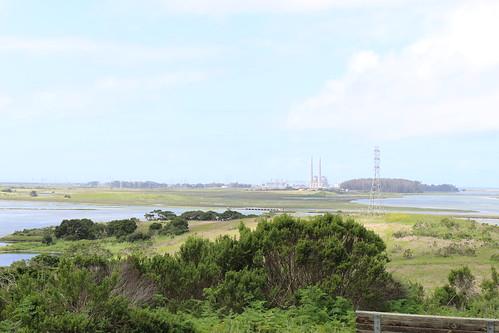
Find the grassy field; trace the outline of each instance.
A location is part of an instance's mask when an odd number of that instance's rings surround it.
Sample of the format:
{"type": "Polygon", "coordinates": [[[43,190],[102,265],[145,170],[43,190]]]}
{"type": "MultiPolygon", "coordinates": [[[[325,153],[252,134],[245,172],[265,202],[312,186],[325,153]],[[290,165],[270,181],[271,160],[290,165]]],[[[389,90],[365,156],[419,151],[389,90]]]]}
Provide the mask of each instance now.
{"type": "Polygon", "coordinates": [[[433,288],[444,283],[450,270],[467,264],[479,280],[490,276],[491,267],[499,268],[499,226],[485,225],[464,220],[454,220],[458,225],[450,229],[442,225],[442,216],[410,214],[388,214],[384,216],[373,217],[369,216],[355,216],[357,220],[381,236],[387,245],[387,251],[391,260],[389,267],[396,277],[420,283],[429,288],[433,288]],[[418,223],[424,227],[427,235],[421,235],[421,229],[414,234],[414,226],[418,223]],[[490,239],[483,236],[490,235],[490,239]],[[465,235],[470,238],[461,238],[465,235]]]}
{"type": "MultiPolygon", "coordinates": [[[[479,280],[489,276],[491,266],[499,268],[499,227],[484,225],[464,220],[451,220],[450,227],[442,223],[443,216],[392,213],[380,216],[349,215],[381,236],[387,245],[387,252],[391,260],[389,268],[395,276],[407,281],[419,282],[429,289],[444,284],[450,270],[467,264],[479,280]]],[[[220,235],[238,236],[238,225],[242,222],[250,228],[256,227],[258,219],[250,218],[225,222],[210,221],[206,222],[189,222],[190,232],[175,237],[156,235],[149,241],[137,243],[120,242],[113,238],[93,241],[78,241],[86,243],[98,243],[116,255],[125,255],[138,251],[148,254],[174,253],[188,237],[193,236],[214,239],[220,235]]],[[[8,252],[17,251],[49,253],[61,252],[78,242],[64,241],[59,240],[53,245],[48,246],[41,244],[35,236],[29,241],[25,238],[11,237],[2,240],[23,240],[23,242],[15,243],[7,247],[0,247],[0,251],[8,252]]],[[[140,222],[139,231],[147,232],[150,222],[140,222]]]]}
{"type": "Polygon", "coordinates": [[[355,209],[363,206],[349,202],[355,199],[364,198],[366,195],[347,195],[330,192],[290,191],[257,191],[242,189],[206,189],[152,190],[127,190],[99,188],[45,188],[41,189],[23,188],[18,188],[13,192],[0,192],[0,200],[21,200],[40,201],[127,205],[153,205],[199,207],[255,207],[292,209],[296,208],[333,209],[355,209]],[[33,198],[30,194],[33,190],[37,192],[38,196],[33,198]]]}
{"type": "MultiPolygon", "coordinates": [[[[368,198],[369,194],[361,193],[339,193],[324,191],[292,190],[278,191],[268,191],[241,189],[174,189],[144,190],[97,188],[82,188],[78,187],[70,188],[54,187],[52,188],[16,188],[11,192],[0,191],[0,200],[12,200],[81,203],[109,205],[184,207],[231,208],[257,207],[262,208],[278,208],[290,211],[312,211],[316,212],[327,211],[361,211],[366,209],[365,205],[357,204],[350,201],[368,198]],[[35,190],[38,196],[34,197],[29,194],[35,190]]],[[[405,207],[393,208],[386,207],[386,211],[396,211],[400,210],[418,212],[426,211],[453,212],[467,212],[458,210],[422,209],[405,207]]],[[[400,195],[391,193],[384,196],[388,197],[395,197],[400,195]]]]}

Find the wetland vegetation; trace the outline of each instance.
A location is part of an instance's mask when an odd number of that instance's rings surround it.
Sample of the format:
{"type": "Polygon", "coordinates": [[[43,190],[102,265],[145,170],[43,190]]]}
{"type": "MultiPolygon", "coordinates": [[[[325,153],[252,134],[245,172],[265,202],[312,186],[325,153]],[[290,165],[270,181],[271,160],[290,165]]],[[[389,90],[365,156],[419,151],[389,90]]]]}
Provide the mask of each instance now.
{"type": "MultiPolygon", "coordinates": [[[[439,215],[390,213],[379,215],[367,215],[354,210],[333,215],[300,218],[279,214],[248,216],[232,210],[168,210],[152,208],[143,218],[122,218],[105,223],[82,218],[62,221],[58,226],[20,230],[0,239],[9,244],[0,248],[3,253],[40,253],[39,257],[0,269],[1,292],[0,297],[1,329],[8,332],[30,332],[35,324],[49,332],[73,331],[78,332],[153,332],[159,330],[177,332],[282,332],[354,332],[353,310],[358,308],[412,313],[491,317],[498,317],[499,227],[480,223],[470,219],[439,215]],[[79,281],[65,287],[61,286],[62,281],[79,281]],[[115,312],[106,311],[102,307],[114,307],[115,312]]],[[[278,203],[308,200],[321,203],[338,200],[339,194],[320,192],[305,193],[272,191],[257,193],[230,189],[238,193],[238,201],[250,196],[257,207],[263,200],[271,198],[267,207],[279,207],[278,203]]],[[[154,192],[114,191],[99,193],[96,197],[115,200],[121,194],[121,203],[140,195],[151,205],[175,194],[161,191],[160,198],[152,199],[154,192]]],[[[229,194],[204,189],[180,194],[181,200],[212,202],[229,194]]],[[[88,190],[39,191],[36,201],[69,193],[69,201],[88,190]]]]}
{"type": "Polygon", "coordinates": [[[272,218],[250,218],[228,221],[188,221],[189,231],[179,235],[160,235],[152,226],[156,223],[163,224],[169,221],[137,221],[133,232],[130,221],[114,223],[113,232],[100,239],[75,240],[70,227],[51,244],[43,244],[41,240],[47,229],[26,231],[22,237],[38,237],[38,241],[19,243],[8,246],[44,249],[45,254],[0,270],[0,327],[7,332],[29,332],[40,328],[47,332],[152,332],[160,330],[167,332],[282,332],[354,332],[353,310],[357,308],[400,312],[492,317],[497,317],[499,309],[497,263],[491,254],[498,251],[498,227],[430,216],[390,214],[382,217],[326,215],[303,219],[283,215],[272,218]],[[472,261],[463,263],[460,253],[445,257],[427,253],[429,242],[456,242],[475,241],[476,251],[472,261]],[[152,238],[135,242],[118,239],[123,233],[147,232],[152,238]],[[429,226],[430,232],[418,236],[422,222],[429,226]],[[423,276],[430,276],[432,283],[428,284],[423,276]],[[414,274],[414,268],[422,272],[414,274]]]}

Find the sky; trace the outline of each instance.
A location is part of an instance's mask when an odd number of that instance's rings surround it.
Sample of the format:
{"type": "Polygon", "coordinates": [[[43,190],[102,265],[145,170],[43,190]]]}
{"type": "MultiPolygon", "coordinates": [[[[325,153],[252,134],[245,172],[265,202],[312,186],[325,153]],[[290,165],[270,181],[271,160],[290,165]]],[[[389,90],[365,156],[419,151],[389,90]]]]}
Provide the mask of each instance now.
{"type": "Polygon", "coordinates": [[[62,0],[0,0],[0,181],[45,182],[75,182],[120,180],[150,180],[169,183],[224,182],[261,183],[274,179],[307,182],[311,157],[323,159],[322,171],[332,183],[373,175],[373,146],[381,147],[381,177],[406,178],[431,183],[451,183],[459,186],[499,187],[499,46],[497,42],[499,1],[493,0],[101,0],[70,1],[62,0]]]}

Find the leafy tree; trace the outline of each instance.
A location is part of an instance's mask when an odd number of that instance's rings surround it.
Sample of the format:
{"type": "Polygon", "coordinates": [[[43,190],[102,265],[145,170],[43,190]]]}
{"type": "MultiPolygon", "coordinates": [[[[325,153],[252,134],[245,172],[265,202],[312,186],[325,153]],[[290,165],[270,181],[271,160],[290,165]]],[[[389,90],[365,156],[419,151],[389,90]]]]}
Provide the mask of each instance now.
{"type": "Polygon", "coordinates": [[[63,220],[59,226],[55,228],[55,234],[57,238],[63,238],[69,240],[94,239],[96,238],[96,232],[95,225],[93,221],[89,219],[73,219],[69,220],[63,220]]]}
{"type": "Polygon", "coordinates": [[[245,217],[245,215],[239,212],[230,210],[227,210],[221,214],[219,214],[219,218],[222,220],[226,221],[228,220],[241,219],[245,217]]]}
{"type": "Polygon", "coordinates": [[[379,236],[350,219],[345,220],[340,216],[327,214],[314,218],[310,221],[305,221],[285,215],[274,218],[272,222],[266,221],[259,224],[252,236],[261,250],[262,264],[267,272],[269,289],[274,294],[270,297],[275,305],[288,305],[297,289],[316,284],[334,296],[340,296],[350,299],[356,307],[368,308],[378,308],[386,301],[400,295],[401,289],[386,270],[387,257],[385,251],[385,245],[379,236]]]}
{"type": "Polygon", "coordinates": [[[213,211],[208,211],[206,212],[199,210],[195,211],[187,211],[183,213],[180,217],[186,220],[207,221],[213,220],[217,220],[219,218],[219,214],[213,211]]]}
{"type": "Polygon", "coordinates": [[[107,223],[106,226],[107,233],[109,236],[113,236],[120,237],[125,236],[131,234],[137,229],[137,225],[138,219],[134,218],[130,218],[132,219],[116,220],[107,223]]]}
{"type": "Polygon", "coordinates": [[[225,221],[237,219],[241,219],[248,216],[236,211],[228,210],[222,213],[218,213],[213,211],[205,211],[197,210],[195,211],[187,211],[182,214],[181,217],[187,220],[200,221],[209,221],[220,220],[225,221]]]}
{"type": "Polygon", "coordinates": [[[147,213],[144,215],[147,221],[163,221],[170,220],[176,217],[176,215],[174,212],[170,211],[156,210],[154,210],[149,213],[147,213]]]}

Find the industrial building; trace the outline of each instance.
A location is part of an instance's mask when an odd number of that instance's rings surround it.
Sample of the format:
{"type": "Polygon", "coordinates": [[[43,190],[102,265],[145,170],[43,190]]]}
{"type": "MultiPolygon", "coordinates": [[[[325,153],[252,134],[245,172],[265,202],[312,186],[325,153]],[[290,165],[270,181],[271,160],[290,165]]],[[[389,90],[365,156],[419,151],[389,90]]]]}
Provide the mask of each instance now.
{"type": "Polygon", "coordinates": [[[319,158],[318,169],[318,176],[314,175],[314,161],[312,156],[310,163],[310,183],[309,188],[312,189],[322,189],[329,188],[329,186],[328,181],[326,177],[322,175],[322,163],[321,158],[319,158]]]}

